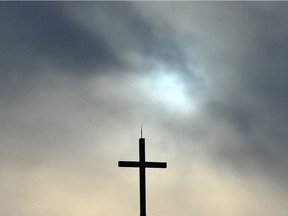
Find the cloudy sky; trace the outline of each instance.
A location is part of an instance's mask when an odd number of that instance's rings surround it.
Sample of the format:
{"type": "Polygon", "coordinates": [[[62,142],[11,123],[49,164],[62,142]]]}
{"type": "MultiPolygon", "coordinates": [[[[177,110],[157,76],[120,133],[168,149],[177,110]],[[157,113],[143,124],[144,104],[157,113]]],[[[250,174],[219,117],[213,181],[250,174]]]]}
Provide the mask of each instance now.
{"type": "Polygon", "coordinates": [[[140,126],[143,125],[147,159],[153,161],[168,161],[168,169],[147,170],[147,215],[162,216],[191,216],[287,216],[288,188],[288,83],[288,12],[288,3],[284,2],[0,2],[0,61],[0,216],[132,216],[139,215],[139,190],[137,169],[117,168],[117,160],[138,160],[138,139],[140,135],[140,126]]]}

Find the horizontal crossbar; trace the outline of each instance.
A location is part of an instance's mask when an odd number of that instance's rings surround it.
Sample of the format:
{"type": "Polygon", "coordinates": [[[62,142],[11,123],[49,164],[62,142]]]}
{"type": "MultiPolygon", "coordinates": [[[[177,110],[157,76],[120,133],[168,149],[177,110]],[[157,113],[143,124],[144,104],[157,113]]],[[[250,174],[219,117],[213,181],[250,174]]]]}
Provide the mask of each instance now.
{"type": "Polygon", "coordinates": [[[149,168],[167,168],[167,163],[165,162],[144,162],[144,164],[139,162],[140,161],[119,161],[118,163],[118,167],[139,167],[144,165],[144,167],[149,168]]]}
{"type": "Polygon", "coordinates": [[[150,168],[167,168],[167,163],[165,162],[145,162],[145,167],[150,168]]]}
{"type": "Polygon", "coordinates": [[[119,161],[118,163],[118,167],[139,167],[139,162],[135,161],[119,161]]]}

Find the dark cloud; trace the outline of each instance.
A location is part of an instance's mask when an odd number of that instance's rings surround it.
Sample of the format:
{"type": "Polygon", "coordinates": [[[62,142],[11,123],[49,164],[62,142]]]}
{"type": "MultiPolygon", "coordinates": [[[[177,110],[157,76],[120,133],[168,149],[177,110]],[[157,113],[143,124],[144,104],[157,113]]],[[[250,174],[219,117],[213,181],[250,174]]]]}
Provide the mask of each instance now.
{"type": "MultiPolygon", "coordinates": [[[[137,2],[136,3],[126,2],[95,2],[88,5],[87,4],[77,5],[68,5],[68,8],[75,12],[90,29],[91,31],[96,32],[100,30],[102,35],[106,36],[117,55],[122,57],[128,53],[133,53],[140,56],[144,59],[152,59],[159,64],[165,64],[172,70],[179,69],[183,72],[192,74],[193,70],[188,67],[187,58],[184,51],[185,47],[182,43],[175,38],[175,32],[165,22],[160,25],[152,20],[147,19],[145,12],[139,10],[137,2]]],[[[134,64],[134,58],[126,59],[126,64],[137,68],[135,70],[143,70],[146,66],[149,70],[150,65],[145,65],[145,61],[139,62],[138,68],[134,64]]],[[[189,61],[193,61],[193,59],[189,57],[189,61]]]]}
{"type": "MultiPolygon", "coordinates": [[[[191,214],[190,202],[193,192],[211,194],[208,184],[222,188],[214,194],[225,197],[224,205],[214,202],[203,195],[199,215],[212,215],[205,206],[211,202],[221,209],[233,195],[227,193],[227,182],[242,190],[242,180],[248,188],[271,179],[285,189],[287,185],[287,138],[288,96],[287,78],[288,32],[286,26],[288,5],[284,2],[273,3],[267,2],[115,2],[1,2],[0,7],[1,48],[0,83],[0,159],[1,163],[0,174],[8,174],[4,184],[9,186],[10,177],[18,184],[19,176],[24,178],[28,188],[33,188],[33,179],[54,187],[47,182],[51,178],[58,191],[72,175],[74,184],[81,188],[89,181],[97,181],[104,192],[109,187],[114,198],[114,188],[119,188],[116,171],[116,160],[137,156],[137,139],[140,125],[144,123],[144,132],[152,157],[169,157],[168,166],[171,171],[167,180],[169,188],[167,199],[173,194],[186,203],[183,215],[191,214]],[[180,78],[179,86],[186,87],[185,98],[196,110],[185,113],[179,108],[170,110],[169,106],[177,102],[177,97],[166,103],[153,100],[157,92],[149,89],[158,78],[157,73],[161,66],[164,74],[177,74],[180,78]],[[245,182],[249,177],[256,179],[254,184],[245,182]],[[145,87],[139,84],[145,79],[150,84],[145,87]],[[201,192],[194,189],[200,185],[201,192]]],[[[27,190],[17,203],[21,205],[31,190],[27,190]]],[[[64,199],[70,196],[72,186],[62,193],[64,199]]],[[[175,212],[184,207],[175,202],[175,212]]],[[[164,182],[154,179],[151,186],[156,182],[162,186],[164,182]]],[[[243,195],[240,191],[240,197],[245,200],[250,194],[243,195]]],[[[266,192],[275,186],[265,185],[266,192]]],[[[252,205],[253,212],[262,212],[252,205]]],[[[28,203],[34,203],[35,194],[28,203]]],[[[10,212],[10,206],[1,213],[10,212]]],[[[28,212],[16,215],[34,215],[28,212]]],[[[224,216],[236,211],[226,211],[224,216]]],[[[91,192],[88,188],[85,196],[91,192]]],[[[8,192],[0,187],[0,191],[8,192]]]]}
{"type": "MultiPolygon", "coordinates": [[[[22,70],[29,64],[36,65],[40,63],[36,61],[44,61],[51,64],[66,68],[78,70],[91,67],[106,67],[118,65],[119,62],[105,39],[93,33],[93,35],[78,24],[65,12],[64,3],[54,2],[1,2],[1,32],[2,56],[4,64],[1,71],[13,70],[13,68],[6,68],[5,65],[9,67],[15,66],[17,71],[22,70]]],[[[77,72],[81,74],[85,73],[85,70],[77,72]]]]}
{"type": "MultiPolygon", "coordinates": [[[[173,33],[173,39],[187,46],[182,50],[183,60],[195,57],[188,54],[187,50],[191,48],[198,51],[196,66],[202,65],[205,69],[201,75],[208,76],[208,82],[205,101],[197,113],[198,117],[192,116],[184,120],[174,116],[163,120],[162,126],[181,141],[179,146],[189,146],[190,150],[183,148],[188,154],[198,148],[197,144],[191,144],[191,140],[196,140],[202,148],[207,150],[207,156],[244,174],[255,175],[261,173],[280,181],[285,185],[288,161],[286,156],[288,148],[287,143],[287,97],[288,93],[287,82],[287,36],[288,32],[285,23],[288,18],[285,12],[287,4],[283,2],[272,3],[268,2],[263,3],[251,2],[215,2],[181,3],[173,2],[169,4],[159,3],[153,6],[144,3],[137,6],[145,13],[156,19],[166,19],[169,27],[173,33]],[[192,38],[183,37],[183,31],[192,38]],[[194,39],[199,43],[196,47],[194,39]]],[[[195,66],[195,73],[199,72],[195,66]]]]}
{"type": "MultiPolygon", "coordinates": [[[[286,57],[287,33],[284,20],[288,19],[282,4],[235,3],[203,4],[191,3],[170,9],[176,17],[181,9],[194,7],[206,11],[208,7],[217,18],[207,17],[204,30],[209,36],[204,40],[213,38],[212,42],[202,44],[204,50],[198,57],[210,53],[214,59],[210,63],[204,60],[200,64],[207,63],[207,68],[216,70],[205,72],[211,77],[213,90],[206,100],[197,120],[205,122],[198,125],[188,121],[195,121],[194,116],[184,121],[175,116],[163,122],[170,122],[166,127],[170,130],[175,130],[191,139],[197,136],[197,140],[205,142],[204,135],[211,137],[218,133],[229,133],[229,130],[218,131],[213,125],[223,124],[232,129],[239,137],[235,137],[236,146],[231,145],[220,137],[214,140],[220,145],[216,151],[222,159],[248,170],[250,161],[272,170],[276,167],[280,170],[285,169],[286,136],[287,100],[286,70],[287,64],[286,57]],[[216,43],[226,41],[231,47],[221,47],[216,43]],[[209,26],[215,26],[216,32],[209,32],[209,26]],[[214,53],[211,49],[218,49],[219,53],[214,53]],[[211,63],[218,65],[215,69],[211,63]],[[236,49],[240,45],[242,49],[236,49]],[[239,141],[240,136],[244,139],[239,141]]],[[[121,67],[117,68],[119,61],[127,69],[141,72],[152,66],[143,62],[136,66],[133,58],[124,59],[128,52],[136,53],[142,59],[152,59],[159,64],[175,70],[183,76],[188,85],[194,83],[197,78],[191,65],[195,60],[186,49],[194,46],[193,39],[197,39],[199,43],[204,43],[197,36],[197,30],[191,29],[192,40],[183,39],[179,29],[183,23],[175,18],[171,23],[164,21],[168,17],[161,16],[162,6],[170,4],[158,3],[159,18],[164,20],[155,22],[149,18],[149,12],[141,9],[144,4],[121,2],[67,3],[50,2],[27,3],[15,2],[11,3],[3,3],[1,24],[4,31],[1,42],[4,46],[2,71],[9,71],[1,76],[9,76],[12,81],[7,83],[3,78],[2,92],[3,98],[15,98],[22,103],[26,91],[33,92],[40,86],[31,87],[41,79],[35,77],[35,71],[40,72],[36,65],[44,61],[48,66],[64,73],[85,74],[109,72],[113,66],[113,72],[127,74],[121,67]],[[82,20],[73,13],[77,12],[84,15],[82,20]],[[21,70],[26,72],[22,75],[17,75],[21,70]],[[87,18],[84,14],[90,14],[87,18]]],[[[95,105],[114,113],[118,107],[121,114],[130,106],[124,104],[121,97],[111,102],[107,99],[98,101],[95,105]]],[[[185,22],[194,19],[193,15],[188,13],[185,22]]],[[[125,85],[118,83],[119,88],[126,94],[125,85]]],[[[85,103],[89,104],[93,98],[86,97],[85,103]]],[[[228,140],[233,142],[233,136],[227,135],[228,140]]],[[[127,78],[127,82],[133,82],[133,79],[127,78]]],[[[53,99],[51,103],[58,103],[53,99]]]]}
{"type": "MultiPolygon", "coordinates": [[[[282,174],[287,172],[287,167],[288,161],[286,155],[288,148],[286,144],[288,138],[287,135],[287,104],[288,89],[286,81],[287,79],[287,36],[288,32],[284,21],[288,18],[283,8],[287,7],[286,3],[265,4],[255,3],[246,3],[248,4],[234,5],[229,9],[234,10],[241,10],[240,25],[239,35],[245,38],[242,42],[242,51],[234,50],[236,53],[237,60],[233,59],[235,63],[231,64],[227,62],[229,82],[226,91],[221,90],[207,105],[210,115],[217,121],[225,122],[244,139],[239,142],[236,137],[233,145],[233,136],[228,145],[224,144],[217,151],[225,162],[237,167],[243,171],[255,172],[255,166],[258,167],[258,171],[266,173],[271,176],[284,177],[283,182],[288,177],[282,174]]],[[[218,141],[224,143],[227,141],[220,139],[218,141]]],[[[225,60],[221,63],[225,66],[225,60]]]]}
{"type": "Polygon", "coordinates": [[[36,89],[39,83],[45,80],[46,75],[51,73],[61,73],[80,76],[101,73],[115,67],[119,68],[123,67],[121,61],[111,49],[106,39],[94,33],[94,35],[74,20],[72,16],[66,13],[65,4],[60,2],[2,2],[0,8],[1,18],[0,25],[1,31],[0,42],[1,50],[0,57],[1,61],[0,70],[0,91],[1,103],[6,106],[11,103],[16,103],[25,100],[24,98],[36,89]]]}

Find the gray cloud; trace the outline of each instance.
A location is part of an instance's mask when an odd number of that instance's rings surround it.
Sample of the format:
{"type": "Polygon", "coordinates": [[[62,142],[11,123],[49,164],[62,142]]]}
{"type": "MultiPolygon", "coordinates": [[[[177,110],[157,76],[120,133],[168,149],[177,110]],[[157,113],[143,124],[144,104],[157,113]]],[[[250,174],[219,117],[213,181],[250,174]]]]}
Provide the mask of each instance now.
{"type": "Polygon", "coordinates": [[[285,11],[286,3],[226,2],[206,3],[178,3],[174,2],[169,4],[158,3],[156,8],[153,4],[140,4],[139,8],[155,20],[163,18],[174,31],[176,40],[181,41],[187,47],[182,51],[186,54],[186,58],[195,57],[196,61],[195,74],[199,65],[203,67],[204,77],[208,76],[208,84],[205,89],[207,97],[197,118],[192,117],[184,122],[176,118],[169,122],[171,133],[180,134],[187,138],[186,144],[191,146],[193,152],[194,146],[189,144],[189,140],[197,139],[200,143],[204,143],[215,151],[210,156],[218,161],[222,161],[242,173],[265,173],[269,176],[285,182],[287,177],[285,173],[287,164],[286,155],[287,148],[285,143],[287,139],[286,119],[287,113],[286,56],[287,33],[285,25],[287,18],[285,11]],[[196,50],[197,56],[189,56],[187,50],[191,48],[196,50]],[[191,36],[192,40],[187,35],[191,36]]]}
{"type": "Polygon", "coordinates": [[[216,98],[209,108],[218,119],[225,121],[245,137],[245,142],[242,142],[240,147],[236,148],[236,152],[226,147],[220,150],[226,153],[233,154],[229,158],[236,161],[237,165],[247,163],[245,166],[248,170],[252,161],[259,161],[259,166],[272,172],[279,169],[279,173],[286,171],[286,166],[287,162],[285,155],[287,148],[285,143],[287,139],[287,128],[286,124],[287,112],[287,105],[286,98],[288,91],[286,83],[287,78],[286,74],[287,62],[285,57],[287,54],[286,43],[287,33],[284,22],[288,18],[283,10],[287,4],[264,4],[259,8],[257,3],[245,5],[242,10],[243,22],[243,26],[240,31],[245,38],[242,52],[237,53],[237,63],[232,65],[228,68],[233,74],[237,74],[234,79],[228,80],[233,84],[233,89],[229,88],[228,92],[221,92],[224,99],[218,102],[216,98]]]}
{"type": "Polygon", "coordinates": [[[147,150],[151,159],[168,160],[169,174],[151,173],[151,199],[159,199],[159,208],[151,201],[151,211],[161,214],[166,211],[166,215],[180,211],[183,215],[197,214],[202,215],[220,214],[227,215],[269,215],[272,211],[282,216],[286,206],[282,202],[287,199],[287,194],[278,189],[286,188],[287,172],[287,99],[286,71],[287,61],[287,4],[283,2],[155,2],[2,2],[0,9],[1,46],[0,87],[0,156],[1,165],[0,174],[6,178],[0,191],[9,198],[0,213],[7,216],[9,212],[19,216],[48,215],[67,215],[76,214],[78,208],[86,211],[87,215],[113,215],[113,209],[104,209],[112,203],[124,215],[123,206],[129,208],[129,201],[136,202],[132,190],[127,193],[127,200],[123,198],[124,188],[137,188],[135,171],[117,171],[116,160],[137,158],[137,145],[130,144],[137,141],[140,124],[144,124],[144,134],[147,138],[147,150]],[[183,113],[181,107],[170,109],[177,101],[177,96],[168,102],[154,99],[157,94],[149,89],[157,81],[159,67],[164,68],[162,73],[179,75],[178,84],[185,87],[186,103],[195,107],[194,111],[183,113]],[[262,196],[273,203],[260,208],[262,196]],[[59,205],[61,199],[67,200],[69,208],[59,205]],[[11,186],[18,184],[23,179],[23,188],[11,186]],[[150,86],[141,85],[146,78],[150,86]],[[273,190],[274,198],[266,196],[273,190]],[[16,204],[17,209],[12,209],[11,202],[16,204]],[[262,195],[251,194],[252,189],[262,195]],[[226,200],[232,200],[228,208],[226,200]],[[53,198],[60,197],[57,203],[53,198]],[[174,198],[182,201],[177,203],[174,198]]]}
{"type": "MultiPolygon", "coordinates": [[[[64,4],[59,2],[37,2],[32,3],[16,2],[10,3],[1,2],[1,17],[2,15],[1,26],[2,32],[1,39],[3,58],[8,67],[14,65],[16,71],[23,70],[28,65],[37,65],[37,60],[44,61],[51,64],[72,69],[77,69],[93,67],[105,67],[119,64],[118,60],[109,47],[106,40],[97,35],[89,33],[84,28],[73,21],[65,12],[64,4]]],[[[1,71],[10,70],[13,68],[5,68],[5,64],[1,71]]]]}

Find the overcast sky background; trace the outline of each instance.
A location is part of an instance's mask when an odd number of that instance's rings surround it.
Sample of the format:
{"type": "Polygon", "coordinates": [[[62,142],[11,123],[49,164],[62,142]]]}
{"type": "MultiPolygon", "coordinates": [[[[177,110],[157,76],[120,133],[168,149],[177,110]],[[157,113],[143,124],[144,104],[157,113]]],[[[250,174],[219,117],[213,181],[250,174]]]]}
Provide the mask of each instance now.
{"type": "Polygon", "coordinates": [[[168,161],[168,169],[147,170],[147,215],[160,216],[191,216],[287,216],[288,188],[288,148],[287,144],[288,136],[288,27],[288,3],[284,2],[0,2],[0,9],[0,142],[0,216],[132,216],[139,215],[139,190],[137,169],[117,168],[117,160],[138,160],[138,140],[142,123],[146,140],[146,158],[151,161],[168,161]]]}

